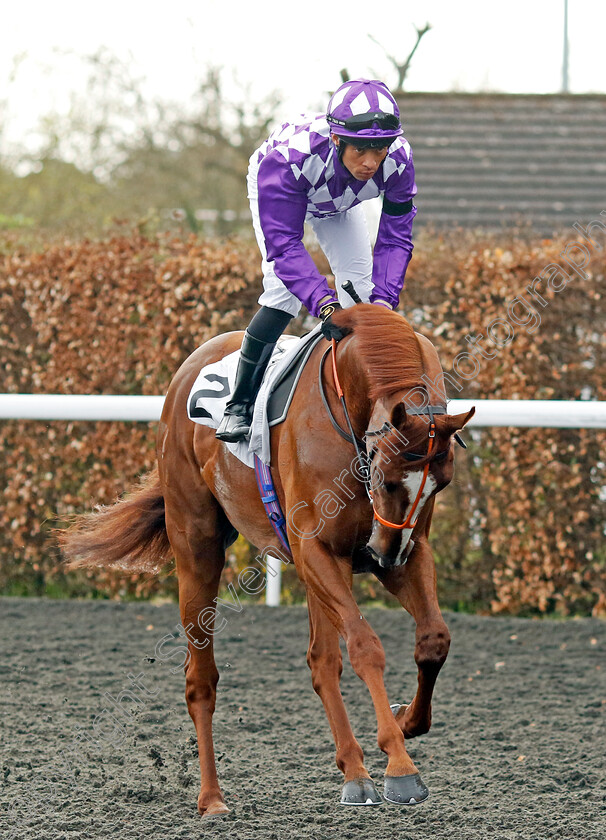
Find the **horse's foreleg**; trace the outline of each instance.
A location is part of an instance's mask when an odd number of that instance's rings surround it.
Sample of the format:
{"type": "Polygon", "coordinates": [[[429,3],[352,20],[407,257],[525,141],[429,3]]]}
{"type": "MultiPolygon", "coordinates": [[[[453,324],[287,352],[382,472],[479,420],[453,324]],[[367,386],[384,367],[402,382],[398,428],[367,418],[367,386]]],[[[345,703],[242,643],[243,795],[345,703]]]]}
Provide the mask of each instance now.
{"type": "MultiPolygon", "coordinates": [[[[188,521],[184,521],[183,510],[171,515],[171,507],[167,504],[167,530],[177,563],[181,620],[188,639],[188,659],[185,667],[186,677],[186,699],[189,713],[196,728],[201,776],[201,787],[198,799],[198,810],[202,815],[211,816],[228,812],[217,778],[212,731],[212,718],[215,707],[216,689],[219,677],[215,662],[213,648],[213,636],[215,629],[216,598],[224,559],[223,543],[218,534],[210,539],[193,524],[193,514],[188,513],[188,521]]],[[[205,516],[202,511],[197,516],[205,516]]]]}
{"type": "Polygon", "coordinates": [[[409,706],[400,710],[396,716],[406,738],[427,733],[431,725],[431,705],[435,682],[448,654],[450,643],[450,634],[441,614],[437,598],[435,564],[427,539],[423,537],[417,541],[406,565],[379,572],[377,576],[385,586],[414,618],[416,623],[415,661],[418,669],[418,683],[416,695],[409,706]]]}
{"type": "Polygon", "coordinates": [[[351,664],[355,672],[366,684],[370,693],[376,713],[378,729],[377,735],[379,747],[388,755],[387,777],[418,777],[415,765],[406,751],[403,734],[391,711],[383,677],[385,665],[384,649],[377,635],[361,614],[348,584],[345,568],[350,568],[349,560],[334,558],[318,540],[308,540],[299,547],[299,562],[308,589],[312,590],[332,624],[345,640],[351,664]]]}
{"type": "Polygon", "coordinates": [[[311,671],[313,687],[323,703],[336,746],[336,764],[343,773],[346,783],[354,780],[370,778],[363,762],[363,752],[353,733],[347,714],[339,686],[342,669],[342,659],[337,630],[327,616],[312,590],[308,589],[307,595],[310,629],[310,642],[306,661],[311,671]]]}

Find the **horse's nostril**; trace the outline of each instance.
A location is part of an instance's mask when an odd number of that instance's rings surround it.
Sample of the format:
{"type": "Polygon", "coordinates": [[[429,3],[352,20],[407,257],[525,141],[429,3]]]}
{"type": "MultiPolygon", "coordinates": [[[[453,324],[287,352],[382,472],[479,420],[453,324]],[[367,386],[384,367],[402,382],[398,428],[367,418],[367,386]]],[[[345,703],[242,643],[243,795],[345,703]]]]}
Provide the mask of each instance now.
{"type": "Polygon", "coordinates": [[[370,546],[367,546],[367,549],[373,560],[379,564],[383,568],[388,568],[393,565],[393,561],[392,561],[380,554],[370,546]]]}

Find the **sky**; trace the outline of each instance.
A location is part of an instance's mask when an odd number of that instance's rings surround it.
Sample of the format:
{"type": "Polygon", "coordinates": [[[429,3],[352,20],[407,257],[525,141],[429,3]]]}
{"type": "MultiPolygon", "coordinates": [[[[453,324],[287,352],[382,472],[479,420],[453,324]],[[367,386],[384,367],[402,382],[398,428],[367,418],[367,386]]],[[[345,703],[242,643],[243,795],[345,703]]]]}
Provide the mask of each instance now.
{"type": "MultiPolygon", "coordinates": [[[[421,2],[386,0],[376,4],[357,0],[298,0],[276,3],[247,0],[103,0],[102,4],[70,0],[0,0],[0,116],[3,127],[2,149],[25,147],[40,119],[49,112],[66,113],[72,95],[83,90],[82,57],[105,47],[127,64],[133,77],[142,79],[148,96],[186,104],[208,65],[222,65],[229,89],[232,77],[250,86],[250,97],[262,99],[275,89],[284,97],[280,116],[325,108],[329,92],[340,85],[339,69],[346,67],[351,77],[380,77],[390,86],[397,80],[385,52],[403,61],[416,41],[415,26],[432,25],[416,52],[405,86],[409,91],[495,91],[519,93],[553,93],[561,90],[564,0],[509,0],[505,4],[481,0],[428,0],[421,2]]],[[[571,93],[606,92],[606,67],[603,61],[603,39],[606,28],[606,4],[601,0],[569,0],[569,73],[571,93]]]]}

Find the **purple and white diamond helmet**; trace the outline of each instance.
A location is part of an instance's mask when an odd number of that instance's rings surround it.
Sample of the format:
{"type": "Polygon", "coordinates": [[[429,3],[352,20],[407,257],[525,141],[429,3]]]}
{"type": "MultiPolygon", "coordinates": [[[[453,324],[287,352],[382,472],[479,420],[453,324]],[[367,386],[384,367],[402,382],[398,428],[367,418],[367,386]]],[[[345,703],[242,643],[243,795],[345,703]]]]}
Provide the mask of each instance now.
{"type": "Polygon", "coordinates": [[[394,98],[386,85],[378,80],[359,79],[345,82],[332,96],[328,105],[326,119],[332,131],[340,137],[371,141],[388,141],[402,135],[399,108],[394,98]]]}

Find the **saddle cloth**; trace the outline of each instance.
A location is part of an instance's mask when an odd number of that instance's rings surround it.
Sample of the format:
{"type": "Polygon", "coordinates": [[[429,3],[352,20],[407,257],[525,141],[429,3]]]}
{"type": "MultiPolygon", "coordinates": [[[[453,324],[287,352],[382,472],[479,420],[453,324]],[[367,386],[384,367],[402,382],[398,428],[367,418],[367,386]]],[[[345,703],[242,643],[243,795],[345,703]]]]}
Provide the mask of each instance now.
{"type": "MultiPolygon", "coordinates": [[[[250,438],[246,441],[225,444],[234,456],[253,469],[255,455],[265,464],[270,464],[270,427],[284,421],[302,370],[314,347],[323,337],[319,326],[301,338],[283,335],[278,341],[269,363],[255,403],[250,438]]],[[[202,368],[192,387],[187,402],[188,417],[193,421],[216,429],[220,423],[234,386],[239,354],[237,350],[217,362],[202,368]]]]}

